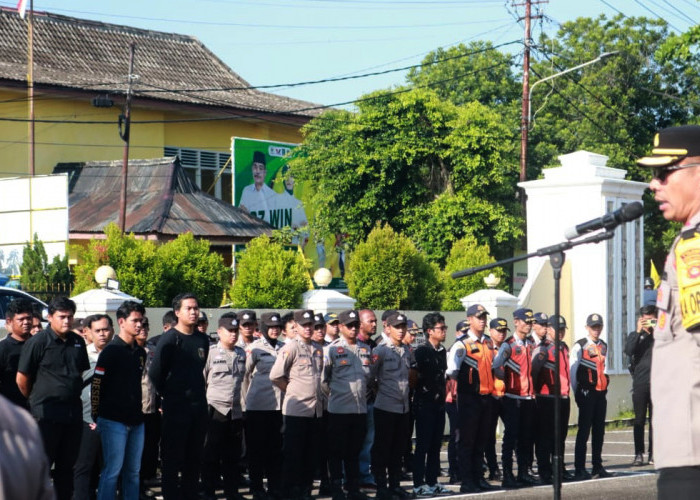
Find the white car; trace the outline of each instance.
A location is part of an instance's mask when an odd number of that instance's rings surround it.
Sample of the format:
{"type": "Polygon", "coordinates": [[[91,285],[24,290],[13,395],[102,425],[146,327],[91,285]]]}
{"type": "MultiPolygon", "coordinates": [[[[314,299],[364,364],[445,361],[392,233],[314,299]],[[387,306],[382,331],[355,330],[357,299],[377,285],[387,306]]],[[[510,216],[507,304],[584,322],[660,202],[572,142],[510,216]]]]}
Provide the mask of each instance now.
{"type": "Polygon", "coordinates": [[[8,305],[14,300],[18,298],[25,298],[35,303],[42,312],[42,317],[45,321],[48,313],[48,305],[39,299],[36,298],[23,291],[12,288],[0,286],[0,337],[4,337],[6,332],[5,327],[5,318],[8,305]]]}

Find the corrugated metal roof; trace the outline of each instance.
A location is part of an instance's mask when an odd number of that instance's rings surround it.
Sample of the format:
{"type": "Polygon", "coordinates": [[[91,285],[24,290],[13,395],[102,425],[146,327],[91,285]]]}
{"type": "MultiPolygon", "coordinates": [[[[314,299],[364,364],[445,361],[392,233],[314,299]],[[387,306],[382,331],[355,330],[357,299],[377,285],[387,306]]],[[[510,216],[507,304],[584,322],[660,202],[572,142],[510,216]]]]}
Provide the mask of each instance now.
{"type": "MultiPolygon", "coordinates": [[[[240,89],[251,86],[196,39],[190,36],[160,32],[63,16],[44,12],[34,12],[34,81],[36,86],[47,85],[100,92],[124,93],[126,88],[130,45],[132,41],[137,44],[134,73],[139,76],[134,87],[136,97],[256,111],[312,117],[320,114],[319,110],[298,111],[318,105],[252,89],[240,89]],[[238,90],[208,90],[204,92],[186,92],[178,89],[223,89],[238,88],[238,90]]],[[[16,9],[2,8],[0,12],[0,78],[25,82],[27,71],[27,22],[19,17],[16,9]]]]}
{"type": "MultiPolygon", "coordinates": [[[[142,235],[153,235],[167,239],[189,231],[196,237],[222,242],[244,242],[263,234],[271,234],[272,228],[267,223],[228,203],[206,194],[193,184],[184,172],[176,157],[129,161],[127,189],[126,231],[142,235]]],[[[54,169],[54,173],[69,172],[69,233],[101,233],[110,222],[118,222],[121,186],[121,174],[122,162],[118,160],[80,163],[58,164],[54,169]]]]}

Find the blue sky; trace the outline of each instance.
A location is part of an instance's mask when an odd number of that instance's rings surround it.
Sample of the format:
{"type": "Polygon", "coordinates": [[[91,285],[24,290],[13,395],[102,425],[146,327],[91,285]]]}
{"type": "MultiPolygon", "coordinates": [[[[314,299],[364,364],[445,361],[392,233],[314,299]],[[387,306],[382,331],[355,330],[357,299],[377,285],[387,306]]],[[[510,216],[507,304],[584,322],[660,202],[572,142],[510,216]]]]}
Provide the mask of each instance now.
{"type": "MultiPolygon", "coordinates": [[[[34,0],[34,10],[195,36],[251,85],[269,85],[316,80],[388,70],[419,63],[427,53],[437,48],[480,39],[490,40],[497,44],[523,38],[523,26],[517,19],[524,7],[514,7],[511,0],[168,0],[102,0],[95,2],[80,0],[34,0]]],[[[612,18],[618,11],[627,16],[662,17],[672,25],[671,32],[683,31],[700,21],[700,2],[696,0],[551,0],[536,7],[544,18],[535,22],[533,32],[535,39],[542,30],[554,34],[560,24],[582,16],[593,17],[603,14],[612,18]]],[[[283,95],[329,105],[351,101],[370,91],[402,84],[405,77],[405,70],[366,78],[268,90],[283,95]]],[[[0,6],[14,7],[17,0],[0,0],[0,6]]],[[[518,52],[521,46],[509,45],[508,50],[518,52]]]]}

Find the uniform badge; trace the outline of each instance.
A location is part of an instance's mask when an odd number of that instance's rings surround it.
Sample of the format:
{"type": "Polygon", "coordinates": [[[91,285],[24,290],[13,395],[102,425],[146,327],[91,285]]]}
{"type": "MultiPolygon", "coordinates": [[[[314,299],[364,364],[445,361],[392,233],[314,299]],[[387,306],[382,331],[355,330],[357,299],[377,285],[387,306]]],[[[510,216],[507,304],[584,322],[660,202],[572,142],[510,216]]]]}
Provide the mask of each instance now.
{"type": "Polygon", "coordinates": [[[95,374],[98,375],[103,376],[105,372],[104,368],[102,367],[96,367],[94,371],[95,374]]]}
{"type": "Polygon", "coordinates": [[[373,356],[372,354],[372,359],[375,363],[379,360],[379,356],[378,354],[374,354],[373,356]]]}
{"type": "Polygon", "coordinates": [[[348,360],[346,359],[342,359],[340,362],[341,365],[346,365],[348,364],[348,360]]]}
{"type": "Polygon", "coordinates": [[[665,311],[660,311],[658,318],[658,328],[661,329],[661,330],[665,328],[666,323],[667,315],[665,311]]]}
{"type": "Polygon", "coordinates": [[[343,354],[345,353],[345,349],[342,347],[337,347],[336,352],[339,354],[343,354]]]}

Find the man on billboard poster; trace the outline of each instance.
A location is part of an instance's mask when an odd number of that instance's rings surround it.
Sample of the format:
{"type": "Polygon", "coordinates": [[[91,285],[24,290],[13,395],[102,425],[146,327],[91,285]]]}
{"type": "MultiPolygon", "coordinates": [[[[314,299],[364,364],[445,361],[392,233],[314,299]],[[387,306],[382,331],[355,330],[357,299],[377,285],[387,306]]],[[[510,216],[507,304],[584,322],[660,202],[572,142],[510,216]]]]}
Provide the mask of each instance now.
{"type": "Polygon", "coordinates": [[[265,184],[265,180],[267,171],[265,154],[259,151],[254,151],[251,169],[254,183],[245,187],[242,192],[239,206],[246,209],[251,214],[266,221],[271,224],[270,215],[272,210],[276,209],[276,199],[278,195],[270,187],[265,184]]]}

